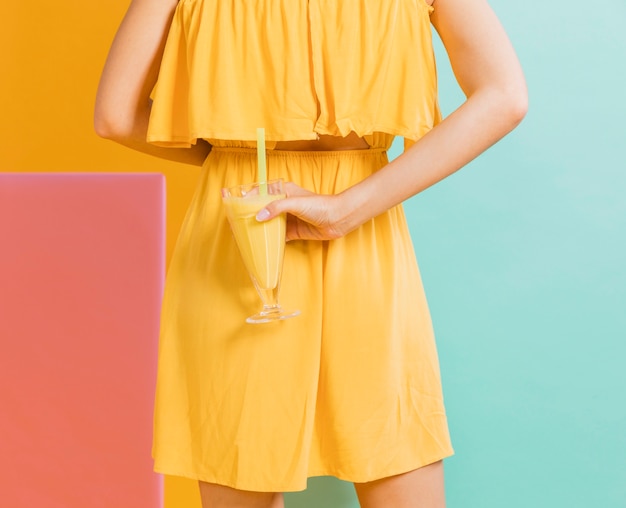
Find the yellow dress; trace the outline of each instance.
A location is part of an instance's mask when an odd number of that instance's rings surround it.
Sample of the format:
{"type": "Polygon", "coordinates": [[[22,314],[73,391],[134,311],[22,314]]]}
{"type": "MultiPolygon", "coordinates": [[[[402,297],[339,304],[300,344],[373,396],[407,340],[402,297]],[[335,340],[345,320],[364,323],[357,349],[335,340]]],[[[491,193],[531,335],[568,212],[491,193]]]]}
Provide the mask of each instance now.
{"type": "Polygon", "coordinates": [[[254,491],[293,491],[305,489],[307,476],[330,475],[353,482],[369,481],[408,471],[452,455],[442,395],[437,356],[429,313],[402,207],[395,207],[342,238],[331,241],[293,241],[286,246],[280,299],[287,307],[302,310],[301,316],[279,323],[248,325],[244,319],[258,310],[260,302],[239,255],[222,208],[220,188],[256,180],[256,127],[266,127],[269,178],[284,178],[320,194],[335,194],[365,178],[388,163],[386,152],[396,134],[414,143],[440,120],[429,18],[431,8],[422,0],[180,0],[174,16],[155,90],[148,141],[165,146],[189,146],[202,137],[213,145],[182,228],[168,272],[162,314],[153,451],[156,471],[254,491]],[[329,152],[293,152],[273,149],[276,141],[314,139],[320,134],[345,135],[353,131],[366,139],[371,149],[329,152]]]}

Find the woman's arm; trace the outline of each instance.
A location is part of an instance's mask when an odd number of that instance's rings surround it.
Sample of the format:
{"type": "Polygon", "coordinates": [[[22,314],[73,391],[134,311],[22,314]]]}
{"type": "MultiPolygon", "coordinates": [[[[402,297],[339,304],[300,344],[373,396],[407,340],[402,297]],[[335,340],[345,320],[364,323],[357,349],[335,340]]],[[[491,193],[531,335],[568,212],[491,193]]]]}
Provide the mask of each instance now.
{"type": "Polygon", "coordinates": [[[288,198],[274,202],[258,214],[259,220],[265,220],[287,211],[291,216],[287,235],[289,239],[333,239],[344,235],[363,223],[447,177],[475,158],[513,129],[524,118],[527,108],[527,94],[525,82],[518,60],[507,36],[495,15],[485,0],[437,0],[431,19],[444,44],[456,77],[467,98],[461,106],[399,157],[367,179],[335,196],[312,195],[293,186],[288,187],[288,198]]]}
{"type": "Polygon", "coordinates": [[[133,0],[119,28],[111,47],[100,81],[96,99],[94,122],[96,133],[100,136],[117,142],[136,150],[162,158],[193,164],[201,165],[210,150],[210,144],[200,141],[191,148],[161,148],[146,143],[146,136],[151,106],[150,93],[157,79],[168,29],[178,0],[133,0]]]}

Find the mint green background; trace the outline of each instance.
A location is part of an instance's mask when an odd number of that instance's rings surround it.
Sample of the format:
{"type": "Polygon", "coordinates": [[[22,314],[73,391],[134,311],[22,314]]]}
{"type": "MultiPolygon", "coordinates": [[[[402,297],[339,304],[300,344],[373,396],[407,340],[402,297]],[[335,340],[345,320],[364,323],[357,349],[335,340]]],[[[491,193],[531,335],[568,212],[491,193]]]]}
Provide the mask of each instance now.
{"type": "MultiPolygon", "coordinates": [[[[521,127],[460,172],[408,202],[406,208],[436,330],[449,419],[456,455],[446,461],[447,508],[626,508],[626,494],[626,155],[626,1],[610,0],[599,3],[558,0],[536,3],[494,0],[490,3],[507,29],[522,62],[529,85],[530,110],[521,127]]],[[[287,495],[287,508],[357,508],[352,485],[328,478],[311,479],[306,492],[287,495]]],[[[448,114],[463,100],[442,48],[437,46],[442,110],[448,114]]]]}

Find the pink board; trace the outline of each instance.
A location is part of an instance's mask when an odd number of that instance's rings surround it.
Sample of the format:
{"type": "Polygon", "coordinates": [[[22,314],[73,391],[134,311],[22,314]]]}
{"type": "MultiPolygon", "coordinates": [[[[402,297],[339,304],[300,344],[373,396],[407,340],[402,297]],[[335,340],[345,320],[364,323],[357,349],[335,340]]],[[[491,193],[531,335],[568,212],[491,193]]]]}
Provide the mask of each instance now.
{"type": "Polygon", "coordinates": [[[12,508],[156,508],[162,506],[162,478],[152,472],[151,447],[152,417],[159,314],[164,268],[164,178],[158,174],[0,174],[0,505],[12,508]]]}

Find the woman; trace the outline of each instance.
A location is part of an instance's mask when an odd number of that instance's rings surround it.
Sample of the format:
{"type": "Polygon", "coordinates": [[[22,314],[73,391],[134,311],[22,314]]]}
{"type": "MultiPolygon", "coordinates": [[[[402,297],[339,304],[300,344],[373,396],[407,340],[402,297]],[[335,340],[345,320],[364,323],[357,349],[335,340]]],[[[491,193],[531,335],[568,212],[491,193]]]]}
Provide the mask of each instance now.
{"type": "Polygon", "coordinates": [[[113,43],[98,90],[94,125],[99,135],[155,156],[203,166],[200,182],[179,237],[168,273],[163,308],[154,439],[155,470],[199,480],[203,507],[283,507],[282,491],[303,490],[308,476],[331,475],[353,482],[362,507],[444,507],[443,458],[451,455],[432,329],[400,203],[463,167],[516,126],[526,113],[527,97],[522,71],[504,30],[485,0],[386,0],[133,0],[113,43]],[[269,176],[287,179],[287,198],[273,202],[256,215],[259,222],[288,213],[288,237],[281,295],[288,306],[301,309],[303,315],[278,324],[248,325],[243,322],[259,303],[229,233],[219,197],[219,188],[256,180],[254,140],[256,127],[267,128],[269,176]],[[437,29],[467,100],[443,121],[439,115],[430,23],[437,29]],[[404,136],[406,152],[389,164],[385,153],[395,135],[404,136]]]}

